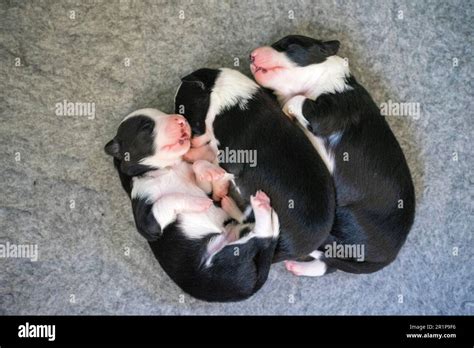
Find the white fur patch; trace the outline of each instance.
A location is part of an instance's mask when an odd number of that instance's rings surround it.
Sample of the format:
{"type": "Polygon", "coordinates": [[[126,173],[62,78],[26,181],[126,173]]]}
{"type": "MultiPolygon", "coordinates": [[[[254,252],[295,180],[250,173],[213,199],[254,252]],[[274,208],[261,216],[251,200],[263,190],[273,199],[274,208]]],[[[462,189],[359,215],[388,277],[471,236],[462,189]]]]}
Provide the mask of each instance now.
{"type": "Polygon", "coordinates": [[[304,276],[322,276],[326,273],[327,269],[327,265],[324,261],[316,260],[312,260],[314,261],[300,263],[301,268],[300,266],[299,271],[300,271],[299,275],[304,276]]]}
{"type": "Polygon", "coordinates": [[[350,73],[349,67],[346,61],[342,58],[338,56],[330,56],[323,63],[311,65],[301,69],[305,69],[305,73],[309,74],[310,78],[308,82],[311,86],[305,95],[314,100],[320,95],[326,93],[331,93],[342,92],[352,87],[346,84],[346,79],[350,73]]]}
{"type": "Polygon", "coordinates": [[[163,229],[170,224],[176,220],[177,216],[177,212],[173,206],[172,202],[160,200],[152,205],[152,212],[155,219],[162,229],[163,229]]]}
{"type": "Polygon", "coordinates": [[[272,89],[274,89],[279,101],[283,105],[295,95],[303,95],[310,99],[314,100],[322,94],[327,93],[343,92],[343,91],[352,88],[346,83],[346,79],[350,74],[350,70],[346,61],[340,57],[335,55],[328,57],[323,63],[309,65],[304,67],[290,67],[288,71],[290,77],[278,83],[278,85],[272,85],[272,89]]]}
{"type": "Polygon", "coordinates": [[[316,250],[311,253],[310,252],[310,256],[318,260],[319,260],[323,257],[324,253],[324,252],[317,250],[316,250]]]}
{"type": "Polygon", "coordinates": [[[194,181],[189,179],[193,176],[191,165],[185,162],[181,162],[180,164],[169,168],[149,172],[144,176],[134,178],[131,196],[133,198],[145,199],[150,204],[154,204],[152,211],[155,218],[162,228],[173,222],[179,214],[181,228],[188,238],[200,238],[210,233],[221,233],[223,224],[229,216],[222,210],[212,205],[206,212],[194,213],[190,212],[184,213],[178,213],[182,207],[179,201],[166,200],[166,196],[172,194],[180,193],[192,196],[207,198],[206,193],[196,185],[194,181]]]}
{"type": "Polygon", "coordinates": [[[311,276],[309,277],[323,276],[327,270],[327,266],[325,262],[317,259],[307,262],[286,261],[286,268],[293,273],[298,276],[311,276]]]}
{"type": "Polygon", "coordinates": [[[259,87],[254,81],[236,70],[225,68],[221,68],[212,90],[211,96],[210,107],[214,112],[214,114],[218,114],[225,109],[232,107],[238,103],[241,109],[245,109],[247,102],[253,95],[257,91],[259,87]]]}
{"type": "Polygon", "coordinates": [[[304,96],[302,95],[298,95],[293,97],[284,104],[283,108],[283,112],[288,115],[294,117],[305,129],[309,124],[308,120],[304,117],[304,116],[302,112],[303,105],[306,99],[308,99],[304,96]]]}

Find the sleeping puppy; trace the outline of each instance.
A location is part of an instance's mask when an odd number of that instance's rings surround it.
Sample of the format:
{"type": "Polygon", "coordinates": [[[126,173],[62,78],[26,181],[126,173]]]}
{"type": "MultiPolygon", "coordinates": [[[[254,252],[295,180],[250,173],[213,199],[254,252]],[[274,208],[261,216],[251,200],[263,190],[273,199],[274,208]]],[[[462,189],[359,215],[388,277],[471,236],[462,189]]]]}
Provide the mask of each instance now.
{"type": "Polygon", "coordinates": [[[334,191],[331,177],[327,169],[312,145],[298,126],[286,118],[274,97],[246,76],[234,70],[224,68],[220,69],[200,69],[183,78],[175,98],[175,108],[177,113],[183,113],[193,129],[193,148],[188,155],[191,159],[195,154],[198,159],[208,152],[209,146],[217,154],[255,153],[256,164],[221,155],[219,165],[229,173],[234,174],[234,183],[245,200],[258,188],[267,193],[271,199],[273,207],[278,214],[281,226],[281,232],[274,262],[304,257],[317,248],[326,240],[333,223],[335,204],[334,191]]]}
{"type": "Polygon", "coordinates": [[[270,47],[258,47],[250,55],[252,73],[259,84],[273,90],[283,107],[284,112],[300,124],[317,149],[333,176],[336,190],[337,203],[335,223],[330,236],[324,246],[311,255],[317,259],[311,262],[287,262],[287,268],[297,275],[318,276],[333,268],[353,273],[368,273],[377,271],[391,263],[396,257],[405,240],[414,220],[415,198],[412,180],[404,155],[396,139],[372,98],[350,73],[347,62],[336,54],[339,47],[339,41],[322,41],[302,36],[292,35],[279,40],[270,47]],[[365,253],[357,261],[353,255],[335,256],[334,246],[356,246],[365,253]]]}
{"type": "Polygon", "coordinates": [[[167,115],[155,109],[141,109],[130,114],[121,122],[116,136],[105,147],[106,153],[112,156],[124,188],[131,198],[133,213],[137,229],[147,240],[162,268],[184,291],[199,299],[222,302],[243,300],[255,293],[266,281],[275,249],[279,228],[278,217],[271,208],[269,198],[261,191],[250,198],[255,220],[254,224],[245,223],[246,217],[229,197],[223,197],[220,208],[215,206],[205,191],[210,181],[222,179],[226,172],[206,161],[197,161],[192,165],[182,160],[182,156],[190,149],[190,128],[184,117],[177,115],[167,115]]]}

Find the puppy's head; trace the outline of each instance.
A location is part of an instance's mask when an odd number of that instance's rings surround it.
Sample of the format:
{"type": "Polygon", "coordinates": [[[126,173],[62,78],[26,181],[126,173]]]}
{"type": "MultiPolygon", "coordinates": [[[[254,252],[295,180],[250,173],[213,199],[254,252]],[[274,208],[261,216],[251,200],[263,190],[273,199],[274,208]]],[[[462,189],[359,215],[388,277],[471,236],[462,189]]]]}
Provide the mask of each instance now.
{"type": "Polygon", "coordinates": [[[210,105],[210,96],[216,80],[220,72],[220,70],[204,68],[196,71],[186,76],[181,79],[181,84],[178,88],[175,98],[175,112],[184,115],[191,126],[193,136],[198,136],[203,135],[206,131],[205,119],[210,105]]]}
{"type": "Polygon", "coordinates": [[[204,68],[196,71],[186,76],[181,79],[182,83],[178,89],[175,98],[175,112],[184,115],[190,124],[193,132],[193,136],[199,136],[206,133],[206,118],[212,118],[220,113],[224,110],[229,109],[235,106],[245,109],[247,101],[252,98],[255,92],[259,87],[254,81],[236,70],[224,68],[218,69],[210,69],[204,68]]]}
{"type": "Polygon", "coordinates": [[[149,170],[162,168],[175,163],[190,149],[190,136],[191,132],[190,127],[185,118],[180,115],[167,115],[156,109],[141,109],[131,113],[122,121],[114,138],[105,145],[105,152],[120,161],[120,170],[124,173],[130,176],[139,175],[149,170]]]}
{"type": "Polygon", "coordinates": [[[298,76],[298,68],[306,67],[312,65],[324,63],[330,57],[336,55],[340,45],[340,41],[323,41],[299,35],[290,35],[281,39],[270,46],[259,47],[251,52],[250,57],[251,62],[250,67],[256,81],[262,86],[276,90],[292,79],[298,76]]]}

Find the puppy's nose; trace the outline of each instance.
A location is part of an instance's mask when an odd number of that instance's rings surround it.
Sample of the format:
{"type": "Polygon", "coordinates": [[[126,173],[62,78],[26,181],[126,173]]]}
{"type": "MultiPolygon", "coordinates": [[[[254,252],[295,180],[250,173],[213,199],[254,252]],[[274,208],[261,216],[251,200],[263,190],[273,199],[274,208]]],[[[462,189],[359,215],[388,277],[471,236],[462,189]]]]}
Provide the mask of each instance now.
{"type": "Polygon", "coordinates": [[[180,125],[182,127],[184,126],[186,121],[183,118],[177,117],[175,119],[179,126],[180,125]]]}

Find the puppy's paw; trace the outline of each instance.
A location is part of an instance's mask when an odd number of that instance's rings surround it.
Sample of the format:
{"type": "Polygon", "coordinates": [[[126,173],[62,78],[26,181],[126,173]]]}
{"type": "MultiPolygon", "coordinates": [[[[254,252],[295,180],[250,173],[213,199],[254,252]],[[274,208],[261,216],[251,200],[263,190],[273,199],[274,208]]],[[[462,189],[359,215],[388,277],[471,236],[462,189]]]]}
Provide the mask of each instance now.
{"type": "Polygon", "coordinates": [[[327,270],[327,266],[324,261],[316,260],[312,260],[314,261],[305,262],[289,261],[285,261],[285,265],[287,270],[297,276],[310,276],[312,277],[321,276],[325,274],[327,270]]]}
{"type": "Polygon", "coordinates": [[[232,200],[229,196],[225,195],[221,200],[221,206],[223,210],[229,213],[235,211],[239,209],[233,199],[232,200]]]}
{"type": "Polygon", "coordinates": [[[290,99],[284,104],[283,109],[283,111],[291,120],[299,115],[302,115],[302,110],[303,104],[306,98],[305,96],[300,95],[296,95],[290,99]]]}
{"type": "Polygon", "coordinates": [[[193,169],[197,178],[202,181],[217,181],[223,178],[226,173],[225,170],[213,164],[203,160],[196,160],[193,165],[193,169]]]}
{"type": "Polygon", "coordinates": [[[183,158],[186,162],[193,163],[199,159],[200,153],[199,149],[195,149],[191,148],[190,150],[183,155],[183,158]]]}
{"type": "Polygon", "coordinates": [[[189,207],[187,208],[193,212],[204,212],[208,210],[213,204],[213,203],[212,199],[202,197],[194,197],[189,199],[189,207]]]}
{"type": "Polygon", "coordinates": [[[229,181],[225,179],[220,179],[222,180],[213,181],[212,184],[212,196],[215,201],[219,201],[226,196],[227,196],[229,188],[229,181]]]}
{"type": "Polygon", "coordinates": [[[255,213],[262,212],[271,212],[270,199],[263,191],[258,190],[260,191],[257,191],[256,195],[250,197],[252,208],[253,208],[255,213]]]}

